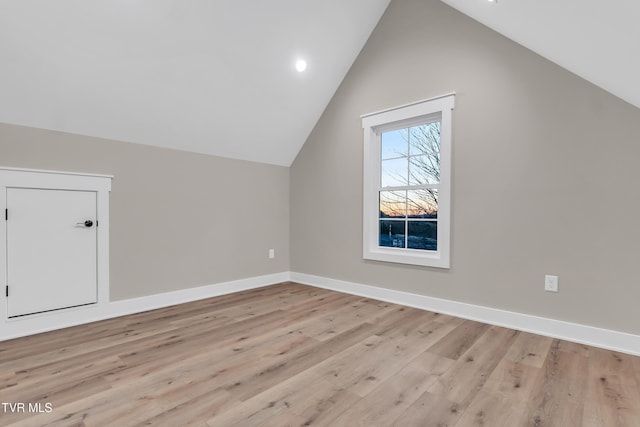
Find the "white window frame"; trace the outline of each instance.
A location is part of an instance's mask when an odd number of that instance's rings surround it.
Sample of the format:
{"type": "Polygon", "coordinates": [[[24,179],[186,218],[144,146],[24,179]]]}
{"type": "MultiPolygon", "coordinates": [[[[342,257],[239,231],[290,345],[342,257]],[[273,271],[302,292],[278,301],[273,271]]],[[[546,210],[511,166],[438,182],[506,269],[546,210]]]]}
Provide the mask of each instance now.
{"type": "Polygon", "coordinates": [[[455,94],[451,93],[437,97],[361,116],[364,135],[363,224],[363,259],[432,267],[443,268],[450,268],[451,181],[452,115],[455,94]],[[385,247],[379,246],[379,192],[381,188],[381,136],[383,132],[431,122],[436,114],[441,120],[440,139],[440,181],[438,189],[437,251],[417,249],[385,247]]]}

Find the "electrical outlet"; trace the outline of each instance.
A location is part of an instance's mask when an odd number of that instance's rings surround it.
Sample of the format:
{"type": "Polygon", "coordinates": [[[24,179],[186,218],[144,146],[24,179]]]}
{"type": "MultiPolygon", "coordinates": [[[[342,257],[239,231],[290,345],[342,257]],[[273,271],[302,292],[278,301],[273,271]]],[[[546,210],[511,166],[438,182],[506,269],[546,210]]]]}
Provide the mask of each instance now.
{"type": "Polygon", "coordinates": [[[269,249],[268,255],[270,259],[271,259],[275,258],[275,249],[269,249]]]}
{"type": "Polygon", "coordinates": [[[545,275],[545,291],[550,292],[558,292],[558,276],[549,275],[545,275]]]}

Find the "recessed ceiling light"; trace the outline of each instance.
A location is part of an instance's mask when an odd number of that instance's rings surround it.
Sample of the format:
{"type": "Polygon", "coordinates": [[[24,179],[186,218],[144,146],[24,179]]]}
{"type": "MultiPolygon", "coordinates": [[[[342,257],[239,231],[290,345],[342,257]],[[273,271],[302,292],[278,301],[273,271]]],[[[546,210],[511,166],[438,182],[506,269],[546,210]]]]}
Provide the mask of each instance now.
{"type": "Polygon", "coordinates": [[[307,62],[305,60],[301,59],[299,59],[296,63],[295,65],[298,72],[302,72],[306,70],[307,66],[307,62]]]}

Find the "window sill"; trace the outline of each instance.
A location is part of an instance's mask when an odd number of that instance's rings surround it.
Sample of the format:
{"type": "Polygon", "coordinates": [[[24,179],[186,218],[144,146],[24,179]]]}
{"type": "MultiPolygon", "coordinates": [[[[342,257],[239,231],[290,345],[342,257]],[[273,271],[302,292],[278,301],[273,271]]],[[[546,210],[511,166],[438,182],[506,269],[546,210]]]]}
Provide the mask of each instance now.
{"type": "Polygon", "coordinates": [[[449,269],[449,260],[444,258],[439,251],[427,251],[411,249],[393,248],[388,249],[379,247],[363,251],[363,259],[368,260],[381,261],[395,263],[431,267],[449,269]]]}

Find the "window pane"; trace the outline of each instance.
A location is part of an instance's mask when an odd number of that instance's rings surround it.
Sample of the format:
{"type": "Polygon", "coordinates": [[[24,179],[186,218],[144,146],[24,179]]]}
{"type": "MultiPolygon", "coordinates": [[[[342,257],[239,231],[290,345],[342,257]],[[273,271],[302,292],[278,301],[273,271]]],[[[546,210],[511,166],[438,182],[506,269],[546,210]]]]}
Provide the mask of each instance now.
{"type": "Polygon", "coordinates": [[[408,158],[404,158],[389,160],[383,160],[381,163],[381,187],[398,186],[406,186],[408,181],[407,177],[408,171],[408,158]]]}
{"type": "Polygon", "coordinates": [[[408,236],[407,247],[413,249],[430,250],[434,251],[437,250],[437,221],[408,221],[408,236]]]}
{"type": "Polygon", "coordinates": [[[399,221],[381,220],[379,229],[379,246],[405,248],[405,221],[399,221]]]}
{"type": "Polygon", "coordinates": [[[407,192],[407,216],[414,218],[437,218],[438,212],[438,190],[434,189],[421,189],[419,190],[411,190],[407,192]]]}
{"type": "Polygon", "coordinates": [[[381,160],[393,158],[404,157],[408,156],[408,128],[401,129],[382,133],[381,140],[381,160]]]}
{"type": "Polygon", "coordinates": [[[439,155],[430,156],[428,155],[412,156],[409,159],[409,185],[434,184],[438,184],[440,180],[440,168],[439,155]]]}
{"type": "Polygon", "coordinates": [[[433,155],[440,152],[440,121],[409,128],[410,155],[433,155]]]}
{"type": "Polygon", "coordinates": [[[382,191],[379,195],[379,212],[380,218],[404,218],[406,210],[406,191],[382,191]]]}

